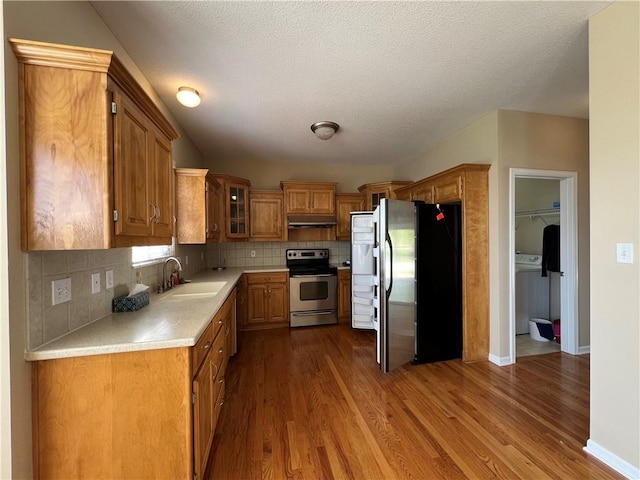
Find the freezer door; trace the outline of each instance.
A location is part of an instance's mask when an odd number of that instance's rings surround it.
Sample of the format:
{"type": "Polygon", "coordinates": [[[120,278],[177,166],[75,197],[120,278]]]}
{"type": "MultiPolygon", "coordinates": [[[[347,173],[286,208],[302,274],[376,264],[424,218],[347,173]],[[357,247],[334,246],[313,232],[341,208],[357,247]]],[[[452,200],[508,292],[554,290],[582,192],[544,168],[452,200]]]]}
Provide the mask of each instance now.
{"type": "Polygon", "coordinates": [[[374,305],[375,285],[375,263],[373,255],[375,240],[372,212],[351,212],[351,308],[352,328],[361,329],[375,329],[374,320],[375,309],[374,305]]]}
{"type": "Polygon", "coordinates": [[[415,356],[416,328],[416,235],[415,206],[412,202],[384,199],[380,203],[378,236],[380,263],[380,339],[381,343],[380,356],[380,367],[385,373],[413,360],[415,356]]]}

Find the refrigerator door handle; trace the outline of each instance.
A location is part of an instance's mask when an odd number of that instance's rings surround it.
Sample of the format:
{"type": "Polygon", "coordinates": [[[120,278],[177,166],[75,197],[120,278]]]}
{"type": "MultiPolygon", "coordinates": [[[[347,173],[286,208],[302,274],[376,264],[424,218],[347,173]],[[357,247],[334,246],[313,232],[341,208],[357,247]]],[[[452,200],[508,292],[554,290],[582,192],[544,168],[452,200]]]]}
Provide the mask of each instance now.
{"type": "Polygon", "coordinates": [[[393,284],[392,265],[393,267],[393,246],[388,231],[386,234],[386,243],[388,244],[389,250],[389,264],[391,267],[387,276],[388,276],[389,280],[389,286],[386,293],[387,293],[387,298],[391,295],[393,284]]]}

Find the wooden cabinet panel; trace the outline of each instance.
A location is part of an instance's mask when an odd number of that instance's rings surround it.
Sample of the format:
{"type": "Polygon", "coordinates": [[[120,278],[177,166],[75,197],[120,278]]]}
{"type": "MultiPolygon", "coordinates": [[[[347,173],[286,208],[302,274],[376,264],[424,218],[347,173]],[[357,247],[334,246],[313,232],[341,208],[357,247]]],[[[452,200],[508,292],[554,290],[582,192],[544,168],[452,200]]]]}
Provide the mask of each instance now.
{"type": "Polygon", "coordinates": [[[251,240],[262,241],[281,241],[285,239],[284,234],[283,207],[283,193],[280,191],[267,191],[251,190],[250,195],[250,236],[251,240]]]}
{"type": "Polygon", "coordinates": [[[219,220],[220,200],[219,191],[221,186],[206,169],[176,168],[175,172],[176,210],[176,230],[177,242],[181,244],[203,244],[210,241],[216,241],[219,237],[219,229],[218,224],[219,220]]]}
{"type": "Polygon", "coordinates": [[[427,203],[434,204],[434,187],[432,184],[428,184],[419,187],[415,189],[411,192],[411,200],[421,200],[427,203]]]}
{"type": "Polygon", "coordinates": [[[459,201],[462,197],[462,176],[458,175],[453,175],[451,176],[447,176],[434,182],[433,186],[434,192],[434,203],[443,203],[459,201]]]}
{"type": "Polygon", "coordinates": [[[110,51],[12,39],[11,44],[19,64],[19,97],[21,113],[21,224],[22,246],[23,250],[53,250],[92,249],[138,245],[169,244],[173,231],[173,202],[171,156],[171,140],[178,138],[177,132],[131,75],[110,51]]]}
{"type": "Polygon", "coordinates": [[[270,272],[268,273],[251,273],[245,274],[246,284],[247,317],[244,325],[245,329],[260,328],[271,328],[289,325],[289,303],[288,272],[270,272]]]}
{"type": "Polygon", "coordinates": [[[206,200],[206,240],[214,242],[219,241],[224,222],[221,213],[221,207],[223,202],[221,185],[209,174],[206,178],[206,190],[205,194],[206,200]]]}
{"type": "Polygon", "coordinates": [[[149,145],[154,141],[149,125],[140,109],[129,99],[118,92],[114,92],[113,98],[117,106],[118,114],[114,116],[114,170],[115,192],[115,208],[119,217],[115,224],[116,235],[141,236],[150,236],[152,232],[152,222],[155,217],[155,210],[151,190],[152,184],[147,180],[151,162],[149,145]]]}
{"type": "Polygon", "coordinates": [[[286,214],[335,214],[335,191],[337,183],[331,182],[313,182],[291,181],[282,181],[281,186],[284,194],[285,210],[286,214]]]}
{"type": "Polygon", "coordinates": [[[56,359],[33,363],[34,478],[193,478],[191,379],[189,347],[56,359]]]}
{"type": "Polygon", "coordinates": [[[248,284],[247,289],[247,304],[248,312],[247,325],[268,323],[267,291],[267,287],[263,285],[248,284]]]}
{"type": "Polygon", "coordinates": [[[338,272],[338,318],[339,322],[350,322],[351,318],[351,269],[340,269],[338,272]]]}
{"type": "Polygon", "coordinates": [[[194,371],[197,371],[202,362],[210,350],[213,343],[214,335],[214,331],[213,324],[209,322],[209,324],[203,333],[198,340],[195,346],[191,348],[192,356],[192,363],[194,371]]]}
{"type": "Polygon", "coordinates": [[[172,237],[174,232],[174,209],[173,200],[174,196],[173,185],[174,181],[173,176],[171,145],[169,141],[161,136],[155,134],[154,141],[152,175],[153,198],[157,209],[156,217],[153,226],[153,236],[160,237],[172,237]]]}
{"type": "Polygon", "coordinates": [[[225,227],[220,229],[219,241],[228,241],[247,240],[249,236],[250,215],[249,210],[249,190],[250,184],[249,180],[224,174],[214,174],[213,177],[220,183],[223,198],[220,217],[225,227]]]}
{"type": "Polygon", "coordinates": [[[195,400],[193,408],[194,420],[194,452],[195,478],[202,478],[206,469],[207,463],[213,440],[213,435],[215,427],[214,416],[214,382],[213,363],[211,360],[212,354],[210,351],[206,360],[194,378],[193,383],[193,391],[195,400]]]}
{"type": "Polygon", "coordinates": [[[274,323],[290,322],[289,321],[288,313],[289,315],[289,297],[287,285],[280,283],[273,283],[268,286],[267,294],[269,302],[268,305],[268,321],[274,323]]]}
{"type": "Polygon", "coordinates": [[[358,189],[365,197],[365,210],[370,211],[374,210],[378,206],[381,199],[386,198],[395,198],[395,191],[404,186],[411,184],[413,182],[407,181],[388,181],[386,182],[380,182],[361,185],[358,189]]]}
{"type": "Polygon", "coordinates": [[[362,194],[350,193],[345,194],[336,194],[336,203],[337,217],[336,236],[337,240],[351,240],[351,218],[350,213],[356,211],[364,211],[365,205],[364,197],[362,194]]]}

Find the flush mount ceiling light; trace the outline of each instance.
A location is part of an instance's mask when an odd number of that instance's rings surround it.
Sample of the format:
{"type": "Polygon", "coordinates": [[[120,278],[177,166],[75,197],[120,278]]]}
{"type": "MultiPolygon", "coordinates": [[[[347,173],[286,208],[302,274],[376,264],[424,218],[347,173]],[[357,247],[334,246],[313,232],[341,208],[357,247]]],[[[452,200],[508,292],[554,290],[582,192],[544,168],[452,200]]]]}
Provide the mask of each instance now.
{"type": "Polygon", "coordinates": [[[176,96],[179,102],[184,106],[192,108],[198,106],[200,103],[200,97],[198,91],[190,87],[183,86],[178,89],[176,96]]]}
{"type": "Polygon", "coordinates": [[[337,123],[329,121],[320,121],[322,122],[317,122],[311,125],[311,129],[317,137],[323,140],[327,140],[331,138],[339,129],[339,125],[337,123]]]}

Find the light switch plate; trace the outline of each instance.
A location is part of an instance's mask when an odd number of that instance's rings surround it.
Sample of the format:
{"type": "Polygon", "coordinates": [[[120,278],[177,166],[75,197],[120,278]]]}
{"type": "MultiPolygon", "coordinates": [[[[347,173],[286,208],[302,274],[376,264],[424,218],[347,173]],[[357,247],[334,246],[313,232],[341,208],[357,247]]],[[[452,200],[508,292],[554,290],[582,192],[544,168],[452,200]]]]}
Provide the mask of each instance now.
{"type": "Polygon", "coordinates": [[[616,243],[616,255],[617,263],[632,264],[633,262],[633,243],[616,243]]]}
{"type": "Polygon", "coordinates": [[[101,288],[100,283],[100,273],[95,273],[91,275],[91,280],[92,294],[94,294],[99,293],[101,288]]]}
{"type": "Polygon", "coordinates": [[[108,289],[112,289],[114,285],[113,272],[113,270],[107,270],[106,273],[105,284],[105,288],[108,289]]]}

